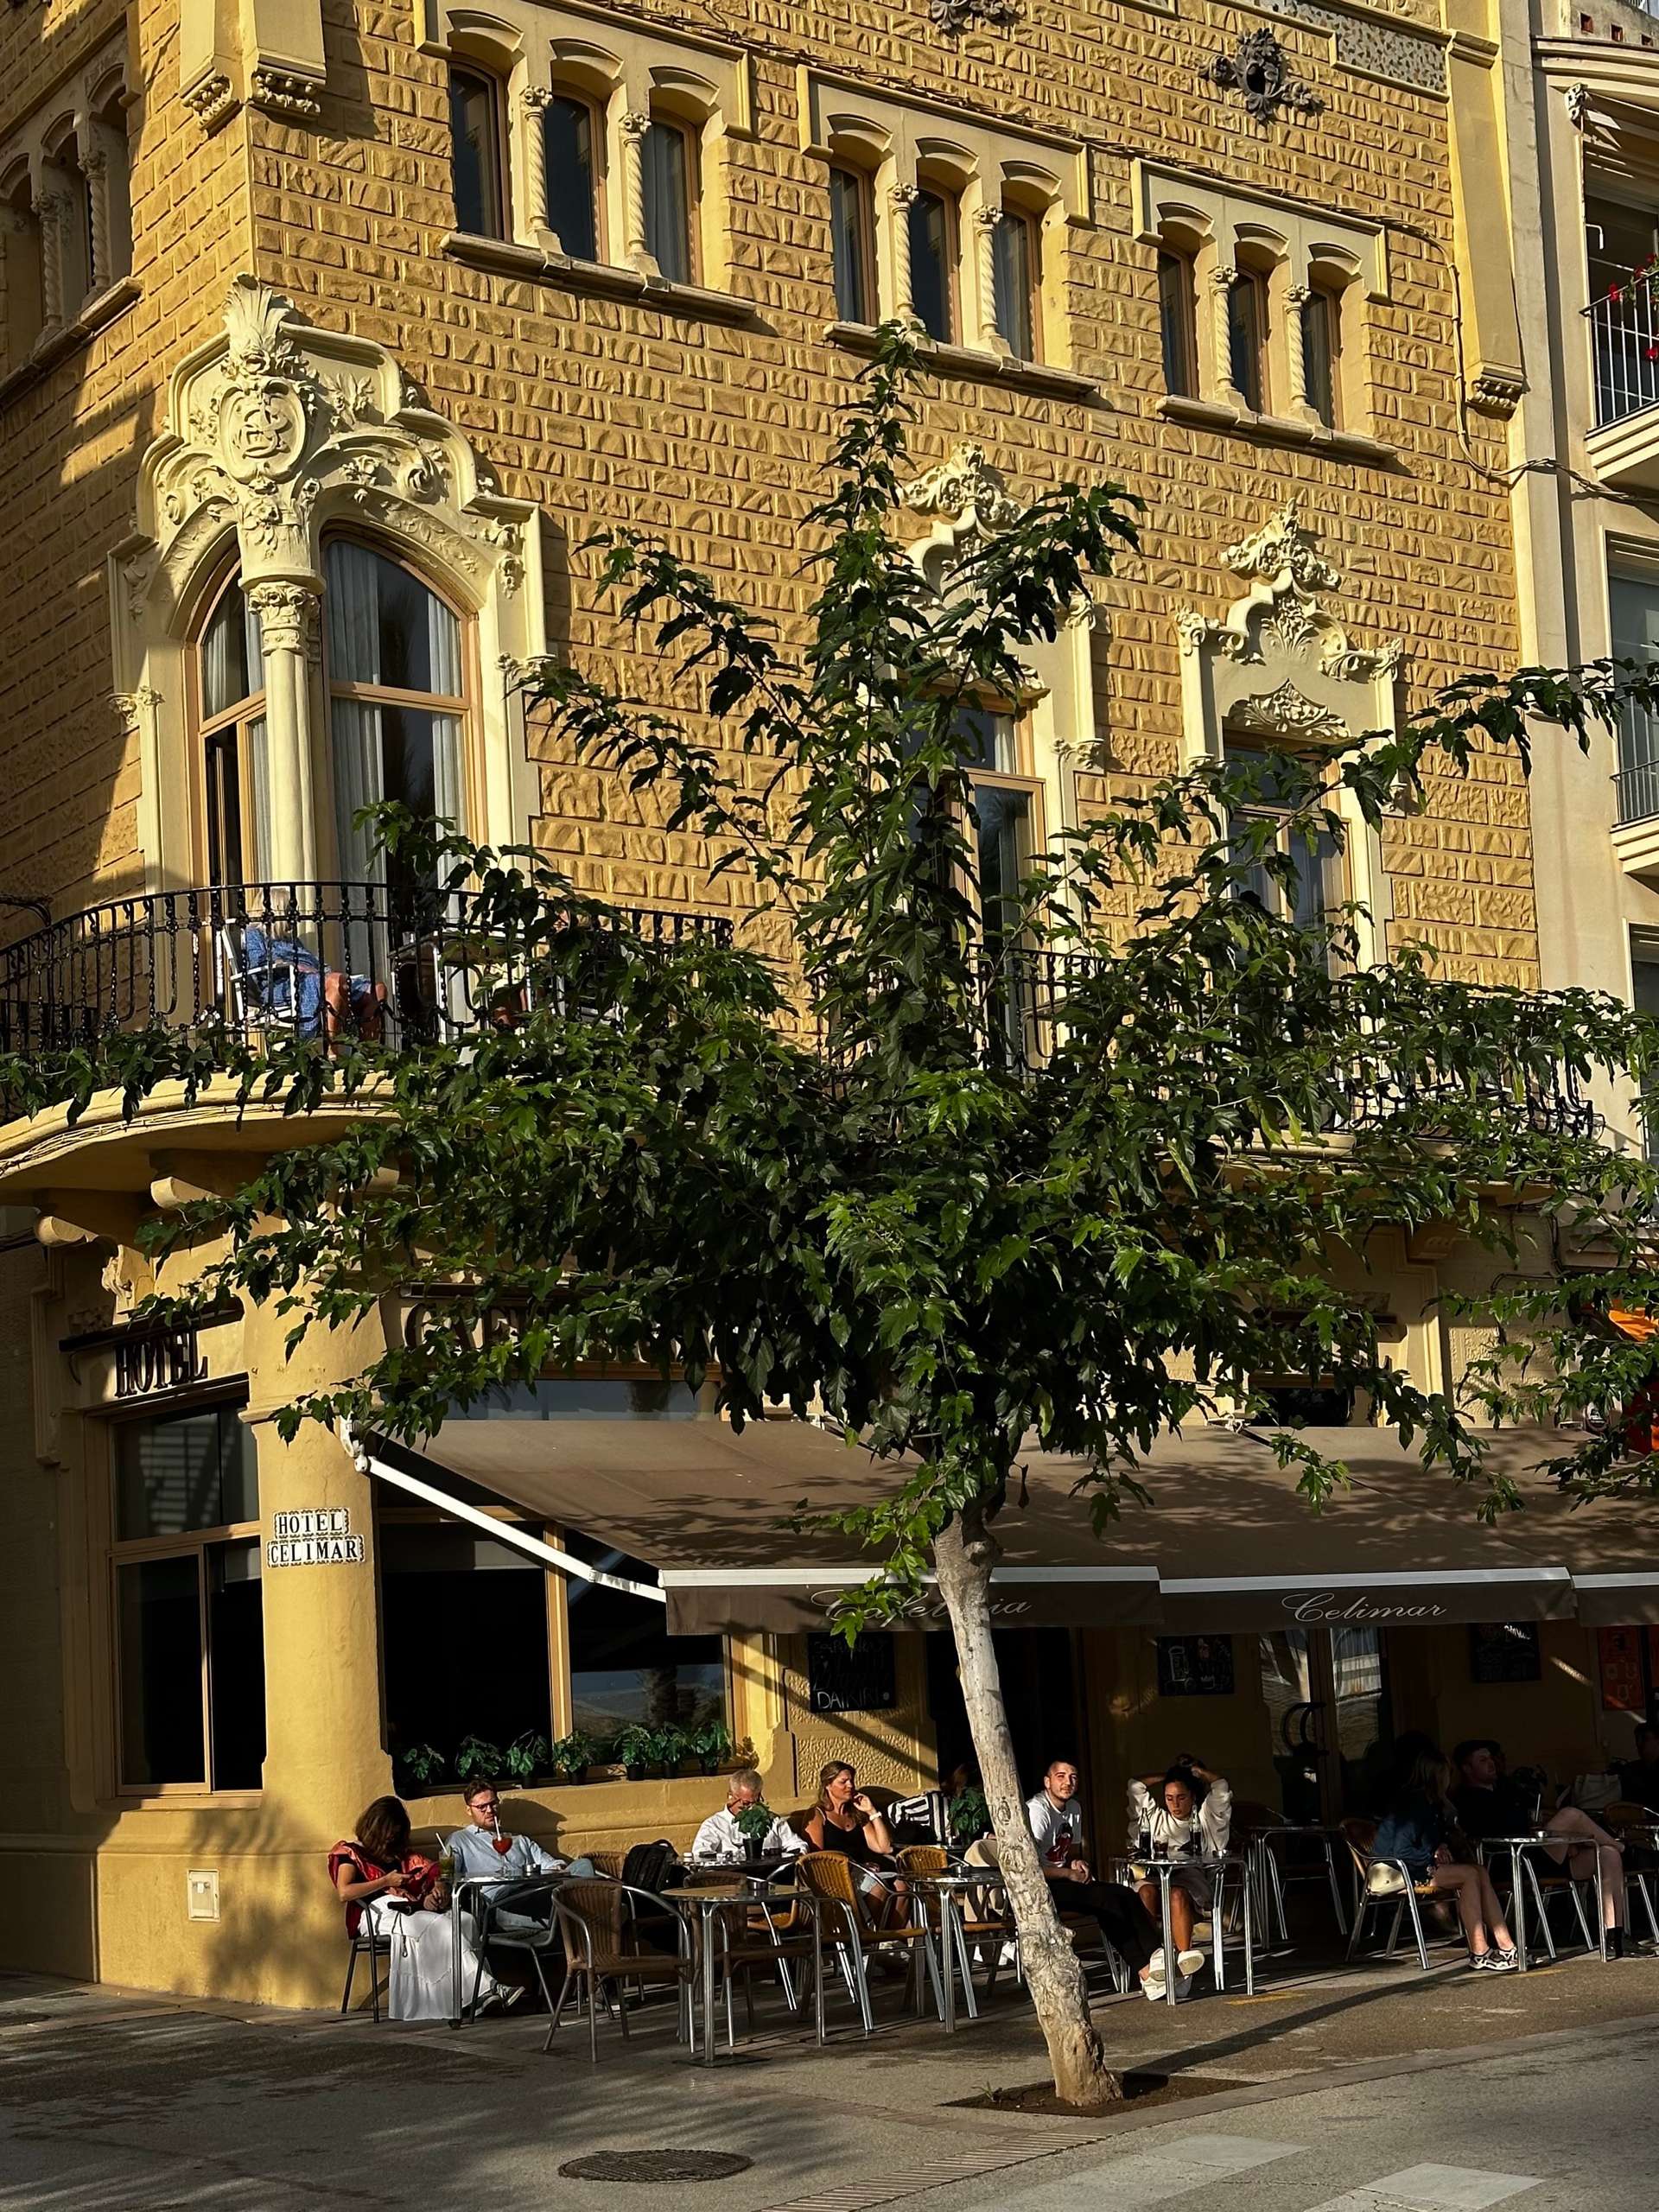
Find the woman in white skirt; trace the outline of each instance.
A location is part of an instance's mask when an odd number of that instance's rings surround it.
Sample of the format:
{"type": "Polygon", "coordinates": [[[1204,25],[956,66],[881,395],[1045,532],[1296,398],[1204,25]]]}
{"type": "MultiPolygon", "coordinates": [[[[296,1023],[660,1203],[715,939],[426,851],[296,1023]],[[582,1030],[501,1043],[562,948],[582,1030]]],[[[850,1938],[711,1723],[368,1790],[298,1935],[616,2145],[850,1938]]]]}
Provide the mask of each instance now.
{"type": "MultiPolygon", "coordinates": [[[[446,2018],[452,2016],[454,1948],[447,1895],[436,1864],[410,1850],[410,1824],[407,1809],[397,1796],[383,1796],[371,1804],[358,1820],[354,1838],[338,1843],[329,1853],[329,1876],[346,1908],[348,1933],[355,1936],[367,1915],[390,1951],[389,2011],[393,2019],[446,2018]]],[[[474,1922],[463,1913],[460,1950],[463,1998],[470,1993],[478,1968],[474,1922]]],[[[486,1969],[480,1985],[480,2010],[501,2000],[501,1986],[486,1969]]]]}

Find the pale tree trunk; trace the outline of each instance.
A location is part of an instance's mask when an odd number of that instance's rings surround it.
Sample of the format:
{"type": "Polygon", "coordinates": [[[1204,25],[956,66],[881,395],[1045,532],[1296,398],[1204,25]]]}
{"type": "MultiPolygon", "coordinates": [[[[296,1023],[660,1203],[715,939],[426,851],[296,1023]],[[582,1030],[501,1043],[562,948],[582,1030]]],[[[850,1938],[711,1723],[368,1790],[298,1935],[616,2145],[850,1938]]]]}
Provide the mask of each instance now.
{"type": "Polygon", "coordinates": [[[966,1528],[958,1516],[934,1541],[934,1562],[956,1641],[963,1694],[982,1785],[988,1804],[1033,2002],[1045,2037],[1057,2093],[1065,2101],[1087,2108],[1115,2101],[1122,2092],[1104,2063],[1103,2047],[1089,2016],[1085,1983],[1072,1946],[1056,1914],[1027,1819],[992,1638],[989,1587],[992,1567],[1000,1548],[982,1518],[976,1515],[966,1528]]]}

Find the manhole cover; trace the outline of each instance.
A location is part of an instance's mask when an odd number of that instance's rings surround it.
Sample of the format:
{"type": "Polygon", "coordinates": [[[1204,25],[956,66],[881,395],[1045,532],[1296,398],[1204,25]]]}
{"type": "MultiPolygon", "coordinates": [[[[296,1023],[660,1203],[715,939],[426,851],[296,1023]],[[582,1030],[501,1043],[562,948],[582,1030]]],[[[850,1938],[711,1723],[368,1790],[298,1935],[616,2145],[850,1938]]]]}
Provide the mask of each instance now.
{"type": "Polygon", "coordinates": [[[557,2171],[564,2177],[645,2183],[721,2179],[738,2174],[752,2166],[752,2159],[736,2153],[669,2149],[651,2151],[599,2152],[564,2163],[557,2171]]]}

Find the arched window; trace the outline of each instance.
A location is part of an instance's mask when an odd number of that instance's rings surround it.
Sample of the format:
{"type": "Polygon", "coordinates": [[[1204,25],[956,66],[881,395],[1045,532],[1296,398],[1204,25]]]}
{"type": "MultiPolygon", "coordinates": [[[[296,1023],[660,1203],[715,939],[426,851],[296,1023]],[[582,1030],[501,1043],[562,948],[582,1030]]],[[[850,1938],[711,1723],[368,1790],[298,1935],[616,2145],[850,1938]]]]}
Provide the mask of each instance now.
{"type": "Polygon", "coordinates": [[[601,259],[601,193],[604,137],[602,124],[593,101],[576,94],[556,90],[543,107],[542,123],[546,185],[545,222],[558,239],[561,251],[575,259],[596,262],[601,259]]]}
{"type": "Polygon", "coordinates": [[[372,856],[372,836],[353,825],[357,810],[384,799],[396,800],[418,816],[463,824],[466,817],[462,740],[465,711],[461,622],[454,611],[414,574],[362,544],[335,539],[325,550],[326,661],[336,836],[340,874],[348,880],[379,880],[386,873],[383,856],[372,856]]]}
{"type": "Polygon", "coordinates": [[[844,322],[872,327],[878,320],[875,274],[874,190],[869,177],[863,171],[838,164],[830,168],[832,258],[837,319],[844,322]]]}
{"type": "Polygon", "coordinates": [[[942,189],[923,184],[908,207],[912,303],[926,334],[939,343],[955,343],[958,330],[958,209],[954,197],[942,189]]]}
{"type": "Polygon", "coordinates": [[[644,186],[646,247],[666,282],[689,283],[698,282],[696,213],[699,188],[696,140],[690,127],[676,118],[653,114],[640,147],[644,186]]]}
{"type": "Polygon", "coordinates": [[[44,272],[41,226],[33,207],[28,169],[21,168],[0,190],[0,251],[3,252],[5,318],[4,335],[4,367],[17,368],[26,361],[41,334],[45,320],[44,272]]]}
{"type": "Polygon", "coordinates": [[[81,163],[79,151],[73,135],[67,135],[48,156],[42,173],[48,193],[56,204],[54,236],[62,317],[73,321],[94,286],[94,226],[91,181],[81,163]]]}
{"type": "Polygon", "coordinates": [[[452,64],[449,70],[449,101],[452,138],[452,174],[458,231],[465,234],[504,238],[508,235],[501,89],[497,79],[488,72],[477,67],[452,64]]]}
{"type": "Polygon", "coordinates": [[[1339,283],[1316,274],[1312,278],[1300,307],[1306,399],[1313,410],[1325,426],[1333,429],[1342,427],[1342,288],[1339,283]]]}
{"type": "Polygon", "coordinates": [[[270,817],[264,670],[259,620],[249,607],[238,578],[233,576],[222,588],[200,632],[198,663],[198,690],[205,856],[209,884],[218,887],[264,880],[269,876],[268,836],[270,817]]]}
{"type": "Polygon", "coordinates": [[[102,259],[94,264],[93,287],[100,291],[130,274],[132,256],[130,158],[123,91],[118,87],[111,92],[92,116],[91,166],[97,169],[92,183],[94,194],[102,194],[102,259]]]}
{"type": "Polygon", "coordinates": [[[1271,392],[1268,358],[1271,324],[1269,277],[1264,268],[1242,263],[1228,293],[1229,356],[1232,383],[1248,407],[1257,412],[1268,411],[1271,392]]]}
{"type": "Polygon", "coordinates": [[[1194,266],[1191,255],[1167,246],[1159,251],[1157,264],[1162,363],[1166,391],[1173,396],[1197,397],[1199,391],[1194,266]]]}
{"type": "Polygon", "coordinates": [[[1040,358],[1040,230],[1038,217],[1027,210],[1005,204],[993,234],[994,308],[995,328],[1017,359],[1035,361],[1040,358]]]}

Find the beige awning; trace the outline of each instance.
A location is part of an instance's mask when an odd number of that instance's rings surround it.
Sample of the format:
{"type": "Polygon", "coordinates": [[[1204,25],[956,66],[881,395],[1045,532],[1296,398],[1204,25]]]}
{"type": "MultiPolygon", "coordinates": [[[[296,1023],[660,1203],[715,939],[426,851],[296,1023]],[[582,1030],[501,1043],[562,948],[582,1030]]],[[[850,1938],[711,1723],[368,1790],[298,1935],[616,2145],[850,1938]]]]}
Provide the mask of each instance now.
{"type": "MultiPolygon", "coordinates": [[[[1013,1502],[995,1523],[1004,1554],[992,1587],[997,1619],[1007,1625],[1148,1626],[1217,1632],[1340,1622],[1408,1625],[1578,1618],[1605,1622],[1659,1619],[1659,1500],[1573,1507],[1535,1471],[1569,1440],[1544,1431],[1514,1431],[1494,1440],[1493,1457],[1519,1484],[1528,1506],[1490,1528],[1476,1517],[1479,1492],[1428,1469],[1389,1432],[1363,1427],[1303,1432],[1308,1442],[1348,1465],[1352,1481],[1316,1516],[1260,1439],[1206,1426],[1160,1441],[1142,1470],[1152,1504],[1124,1503],[1122,1517],[1096,1540],[1075,1462],[1033,1454],[1025,1503],[1013,1502]]],[[[838,1596],[869,1573],[849,1539],[790,1525],[798,1506],[819,1512],[879,1499],[893,1476],[833,1435],[792,1420],[753,1424],[740,1436],[716,1419],[608,1420],[454,1419],[431,1445],[428,1462],[563,1527],[579,1529],[658,1569],[674,1633],[798,1629],[822,1624],[838,1596]]],[[[912,1625],[942,1625],[943,1604],[930,1588],[912,1607],[912,1625]]]]}

